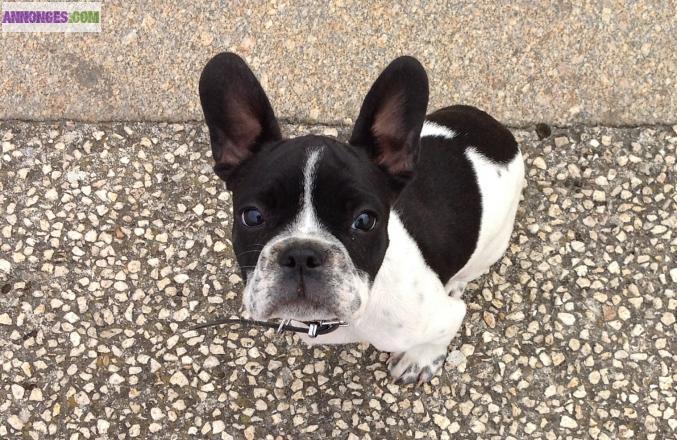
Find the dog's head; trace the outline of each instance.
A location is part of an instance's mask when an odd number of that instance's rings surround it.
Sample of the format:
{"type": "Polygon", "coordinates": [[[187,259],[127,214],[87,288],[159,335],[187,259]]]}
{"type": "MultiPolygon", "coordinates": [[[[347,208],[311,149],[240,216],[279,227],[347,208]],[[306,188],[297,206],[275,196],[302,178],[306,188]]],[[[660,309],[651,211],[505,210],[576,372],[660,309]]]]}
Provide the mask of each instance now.
{"type": "Polygon", "coordinates": [[[349,320],[357,318],[366,306],[370,285],[382,264],[388,244],[387,229],[390,209],[398,194],[412,175],[428,99],[428,83],[426,74],[419,62],[410,57],[399,57],[385,69],[366,96],[348,144],[327,137],[311,136],[283,139],[271,105],[259,82],[243,60],[233,53],[222,53],[210,60],[202,72],[199,88],[202,107],[209,130],[215,173],[226,182],[228,190],[232,191],[234,216],[232,232],[234,251],[246,281],[243,303],[246,309],[254,319],[280,318],[302,320],[336,319],[349,320]]]}

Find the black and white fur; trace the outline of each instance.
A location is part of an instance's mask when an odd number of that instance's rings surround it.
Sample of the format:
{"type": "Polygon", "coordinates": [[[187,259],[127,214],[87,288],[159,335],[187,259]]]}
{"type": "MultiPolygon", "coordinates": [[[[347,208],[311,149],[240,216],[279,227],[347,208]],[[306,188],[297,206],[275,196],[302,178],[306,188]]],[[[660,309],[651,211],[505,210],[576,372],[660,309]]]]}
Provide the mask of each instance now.
{"type": "Polygon", "coordinates": [[[349,343],[367,341],[380,350],[393,352],[389,366],[393,378],[405,383],[429,381],[443,363],[448,345],[461,326],[467,308],[460,297],[466,284],[484,273],[506,252],[521,192],[524,172],[522,156],[512,134],[489,115],[470,106],[451,106],[425,116],[428,99],[428,79],[423,67],[412,57],[399,57],[386,68],[367,94],[348,145],[328,137],[312,136],[283,139],[271,106],[261,86],[243,60],[233,53],[220,53],[204,67],[200,82],[200,97],[210,136],[216,171],[233,194],[233,246],[246,281],[243,302],[245,310],[255,319],[279,318],[301,320],[341,319],[350,325],[308,343],[349,343]]]}

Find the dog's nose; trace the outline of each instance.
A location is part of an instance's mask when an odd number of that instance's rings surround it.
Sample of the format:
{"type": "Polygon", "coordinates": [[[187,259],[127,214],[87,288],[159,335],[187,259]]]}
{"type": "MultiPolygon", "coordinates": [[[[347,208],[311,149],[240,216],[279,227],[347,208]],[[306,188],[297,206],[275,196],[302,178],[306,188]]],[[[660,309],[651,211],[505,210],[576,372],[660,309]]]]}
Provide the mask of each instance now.
{"type": "Polygon", "coordinates": [[[306,270],[312,270],[320,268],[325,262],[325,257],[322,253],[310,247],[292,247],[280,253],[278,260],[281,267],[292,269],[296,269],[300,268],[306,270]]]}

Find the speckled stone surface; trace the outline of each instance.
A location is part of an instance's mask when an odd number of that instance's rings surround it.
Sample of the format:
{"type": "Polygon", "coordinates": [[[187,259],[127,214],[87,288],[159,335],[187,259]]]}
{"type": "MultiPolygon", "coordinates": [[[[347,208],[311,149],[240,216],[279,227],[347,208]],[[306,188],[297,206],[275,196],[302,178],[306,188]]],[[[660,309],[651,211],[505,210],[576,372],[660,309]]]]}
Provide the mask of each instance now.
{"type": "MultiPolygon", "coordinates": [[[[677,127],[556,129],[541,141],[533,131],[515,130],[527,160],[527,183],[509,253],[485,276],[471,284],[464,295],[470,309],[460,335],[452,343],[442,374],[420,389],[393,385],[386,371],[387,355],[364,345],[307,348],[295,337],[252,329],[223,328],[184,332],[194,324],[239,312],[241,285],[229,241],[230,199],[213,174],[203,124],[0,123],[0,438],[213,438],[230,439],[297,438],[630,439],[665,439],[674,437],[677,426],[675,310],[677,305],[675,154],[677,127]]],[[[285,126],[286,133],[312,132],[345,138],[346,128],[285,126]]]]}
{"type": "Polygon", "coordinates": [[[119,121],[181,121],[201,119],[196,84],[204,63],[215,53],[225,50],[237,51],[247,59],[268,90],[278,115],[289,121],[340,123],[356,117],[362,98],[377,75],[393,57],[407,53],[419,57],[431,75],[431,108],[462,102],[477,105],[508,124],[522,126],[543,122],[561,125],[582,124],[630,125],[675,123],[677,59],[674,43],[677,27],[673,1],[629,1],[622,4],[609,0],[582,2],[484,1],[371,2],[345,0],[328,2],[307,1],[103,2],[101,34],[0,34],[0,119],[119,121]]]}

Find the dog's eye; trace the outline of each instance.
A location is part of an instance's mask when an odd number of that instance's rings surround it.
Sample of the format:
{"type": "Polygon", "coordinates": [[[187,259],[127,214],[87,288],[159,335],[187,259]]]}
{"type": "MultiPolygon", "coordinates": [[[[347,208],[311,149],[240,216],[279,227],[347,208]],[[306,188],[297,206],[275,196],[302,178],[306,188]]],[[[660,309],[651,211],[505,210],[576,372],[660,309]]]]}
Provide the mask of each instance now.
{"type": "Polygon", "coordinates": [[[376,223],[376,217],[372,212],[365,211],[356,217],[352,224],[352,228],[357,230],[366,231],[370,231],[375,227],[376,223]]]}
{"type": "Polygon", "coordinates": [[[246,208],[242,211],[241,218],[242,222],[245,226],[252,227],[258,226],[264,223],[264,219],[262,213],[258,209],[254,208],[246,208]]]}

